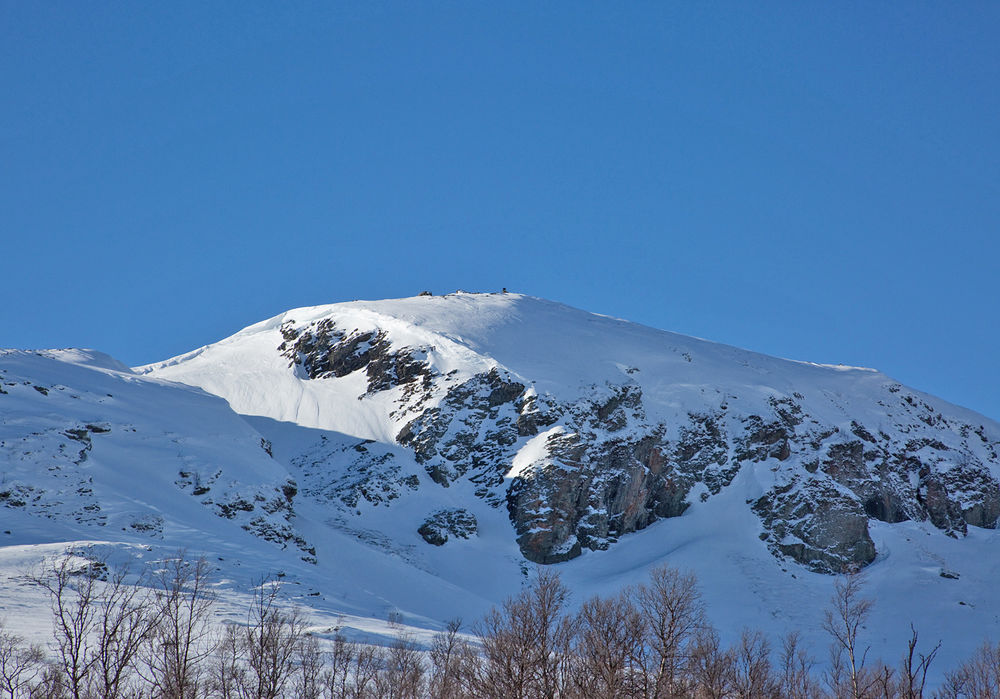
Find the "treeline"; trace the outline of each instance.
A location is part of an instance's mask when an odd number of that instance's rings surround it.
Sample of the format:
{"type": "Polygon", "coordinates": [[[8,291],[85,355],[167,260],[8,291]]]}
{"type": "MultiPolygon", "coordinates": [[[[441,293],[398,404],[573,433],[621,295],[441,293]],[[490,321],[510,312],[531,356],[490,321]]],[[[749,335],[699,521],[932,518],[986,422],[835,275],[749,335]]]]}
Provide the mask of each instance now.
{"type": "MultiPolygon", "coordinates": [[[[388,647],[353,643],[338,633],[322,639],[308,633],[304,613],[279,603],[277,580],[258,580],[244,622],[219,628],[213,621],[215,599],[208,562],[178,556],[141,575],[69,555],[28,577],[49,592],[54,638],[48,650],[28,644],[0,626],[0,696],[12,699],[279,699],[399,699],[480,697],[502,699],[662,699],[687,698],[887,699],[927,697],[926,678],[940,645],[921,650],[915,629],[895,666],[869,659],[862,632],[873,602],[865,598],[858,575],[841,579],[823,619],[831,653],[823,671],[795,632],[775,641],[758,631],[746,630],[732,647],[725,647],[710,623],[694,576],[665,566],[652,569],[648,581],[608,598],[594,597],[572,611],[567,589],[554,572],[540,571],[531,585],[490,612],[465,635],[455,620],[424,649],[401,631],[388,647]]],[[[949,674],[935,697],[1000,698],[1000,646],[987,645],[949,674]]]]}

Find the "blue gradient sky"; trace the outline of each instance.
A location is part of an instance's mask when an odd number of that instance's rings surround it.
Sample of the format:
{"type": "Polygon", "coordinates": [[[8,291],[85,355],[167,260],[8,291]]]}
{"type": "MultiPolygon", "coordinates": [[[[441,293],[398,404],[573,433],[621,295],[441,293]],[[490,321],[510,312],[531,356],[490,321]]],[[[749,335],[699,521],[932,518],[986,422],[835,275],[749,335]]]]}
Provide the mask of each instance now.
{"type": "Polygon", "coordinates": [[[0,14],[0,346],[95,346],[132,365],[162,359],[205,344],[290,307],[364,298],[508,288],[660,327],[786,357],[878,367],[903,382],[1000,418],[1000,310],[1000,5],[993,3],[550,3],[24,3],[3,0],[0,14]]]}

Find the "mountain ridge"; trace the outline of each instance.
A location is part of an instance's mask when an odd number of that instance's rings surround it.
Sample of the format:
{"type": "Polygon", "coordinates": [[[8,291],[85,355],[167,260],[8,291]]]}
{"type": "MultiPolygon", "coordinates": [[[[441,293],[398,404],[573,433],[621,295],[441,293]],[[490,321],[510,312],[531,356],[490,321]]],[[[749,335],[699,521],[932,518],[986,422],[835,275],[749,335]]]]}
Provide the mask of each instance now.
{"type": "MultiPolygon", "coordinates": [[[[406,447],[433,482],[445,487],[462,477],[477,483],[477,495],[496,506],[505,500],[524,556],[535,562],[553,563],[604,547],[660,518],[681,515],[693,499],[715,496],[745,464],[771,464],[756,475],[761,482],[774,481],[753,504],[765,530],[761,536],[773,553],[827,573],[873,562],[876,552],[867,530],[867,521],[929,520],[946,534],[965,535],[968,525],[995,527],[1000,508],[996,450],[1000,428],[981,416],[907,388],[875,370],[786,360],[637,325],[520,294],[457,294],[297,308],[251,326],[214,345],[135,371],[194,384],[228,399],[236,411],[331,430],[380,444],[406,447]],[[526,466],[522,450],[530,445],[536,459],[526,466]],[[803,509],[810,510],[808,523],[793,524],[803,509]],[[934,437],[939,421],[945,437],[934,437]]],[[[355,462],[353,468],[378,472],[361,486],[375,503],[387,504],[408,487],[419,488],[419,471],[396,475],[355,462]]]]}
{"type": "Polygon", "coordinates": [[[81,350],[0,352],[0,497],[0,609],[32,638],[45,639],[43,600],[29,595],[18,580],[25,560],[71,545],[153,562],[182,546],[209,557],[230,617],[237,618],[248,572],[281,571],[285,595],[314,615],[317,633],[335,626],[359,640],[391,639],[396,618],[420,639],[458,615],[473,620],[524,585],[535,562],[554,566],[579,601],[643,580],[649,567],[662,563],[696,572],[724,639],[735,640],[742,626],[762,627],[775,635],[798,628],[815,648],[823,642],[819,614],[833,587],[834,573],[862,566],[876,605],[869,630],[873,651],[889,657],[906,641],[912,619],[944,638],[943,666],[967,656],[984,636],[1000,634],[997,548],[1000,538],[993,522],[999,425],[976,414],[902,385],[875,371],[781,360],[516,295],[457,295],[291,310],[155,369],[126,367],[99,352],[81,350]],[[444,311],[453,317],[435,335],[433,325],[444,311]],[[484,303],[489,312],[460,327],[484,303]],[[408,323],[415,308],[423,325],[408,323]]]}

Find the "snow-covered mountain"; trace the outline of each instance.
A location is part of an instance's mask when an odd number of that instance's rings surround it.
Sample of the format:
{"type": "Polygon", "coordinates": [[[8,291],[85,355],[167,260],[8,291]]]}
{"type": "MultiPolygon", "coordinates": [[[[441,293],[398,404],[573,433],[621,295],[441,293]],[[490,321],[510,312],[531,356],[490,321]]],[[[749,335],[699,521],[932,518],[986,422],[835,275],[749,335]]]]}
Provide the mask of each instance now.
{"type": "Polygon", "coordinates": [[[757,486],[746,506],[758,516],[760,538],[773,553],[826,573],[870,564],[877,555],[868,522],[929,521],[945,535],[964,536],[969,525],[994,529],[1000,510],[998,427],[983,418],[909,389],[873,370],[786,361],[656,330],[516,294],[459,294],[370,303],[362,302],[294,310],[251,327],[222,342],[138,371],[145,374],[195,385],[226,398],[237,412],[340,433],[357,439],[313,442],[290,460],[302,469],[303,491],[355,513],[360,502],[389,509],[404,493],[436,491],[459,482],[472,487],[476,498],[509,510],[522,554],[531,562],[550,563],[576,558],[583,550],[604,550],[622,536],[717,496],[743,469],[757,486]]]}
{"type": "MultiPolygon", "coordinates": [[[[93,540],[153,551],[181,544],[212,554],[227,580],[257,569],[279,570],[301,586],[300,602],[359,631],[376,631],[390,610],[417,628],[434,628],[455,615],[472,619],[516,589],[532,564],[555,564],[580,600],[642,578],[649,566],[661,561],[696,570],[720,629],[731,636],[745,626],[800,630],[819,642],[819,611],[829,597],[833,573],[864,566],[876,604],[870,643],[893,660],[912,619],[928,635],[946,639],[942,660],[964,656],[986,635],[1000,636],[1000,558],[995,528],[1000,511],[1000,424],[907,387],[873,370],[789,361],[645,327],[518,294],[455,294],[385,301],[346,303],[291,310],[194,352],[132,371],[97,352],[6,352],[0,356],[0,516],[8,543],[22,545],[93,540]]],[[[7,545],[0,561],[19,559],[26,549],[7,545]]]]}

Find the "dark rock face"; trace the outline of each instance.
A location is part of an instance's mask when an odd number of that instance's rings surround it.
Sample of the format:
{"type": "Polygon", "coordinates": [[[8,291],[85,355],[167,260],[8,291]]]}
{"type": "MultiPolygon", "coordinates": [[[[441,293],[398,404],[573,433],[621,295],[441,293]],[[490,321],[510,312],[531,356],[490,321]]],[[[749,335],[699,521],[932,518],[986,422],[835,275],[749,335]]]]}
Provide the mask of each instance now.
{"type": "Polygon", "coordinates": [[[518,542],[525,557],[536,563],[555,563],[575,557],[585,548],[596,550],[605,549],[622,534],[641,529],[659,518],[679,515],[688,507],[685,497],[695,480],[668,463],[655,434],[635,440],[612,440],[592,447],[582,441],[579,434],[550,436],[547,445],[552,461],[533,468],[515,479],[508,492],[508,509],[518,534],[518,542]]]}
{"type": "Polygon", "coordinates": [[[848,432],[810,417],[796,398],[772,399],[769,414],[740,417],[729,413],[726,405],[713,414],[690,414],[669,440],[669,425],[645,425],[639,387],[610,387],[616,394],[606,402],[562,407],[559,423],[567,429],[546,442],[547,460],[519,474],[509,488],[507,502],[524,556],[535,562],[548,563],[570,559],[585,549],[604,549],[623,534],[641,529],[657,519],[681,515],[689,505],[692,487],[703,484],[702,501],[722,491],[746,463],[771,463],[780,483],[751,505],[764,526],[762,537],[775,555],[789,558],[818,572],[837,573],[865,566],[877,555],[867,526],[870,519],[894,523],[910,520],[928,521],[950,536],[963,536],[968,525],[994,528],[1000,515],[1000,484],[969,449],[958,455],[934,438],[896,439],[855,422],[848,432]]]}
{"type": "Polygon", "coordinates": [[[658,519],[679,516],[689,507],[688,494],[697,483],[706,485],[705,499],[730,483],[740,468],[731,458],[731,447],[719,414],[689,414],[676,439],[667,439],[667,425],[646,422],[641,390],[637,385],[607,386],[598,393],[610,392],[610,398],[598,401],[581,401],[565,408],[562,423],[567,429],[548,438],[546,445],[547,459],[517,475],[508,491],[507,503],[523,554],[533,562],[552,563],[575,557],[584,549],[604,550],[622,535],[644,528],[658,519]]]}
{"type": "MultiPolygon", "coordinates": [[[[753,505],[765,528],[764,537],[772,551],[789,556],[815,570],[836,573],[862,566],[874,561],[875,551],[867,530],[868,519],[894,523],[910,520],[927,521],[951,537],[965,536],[968,525],[995,528],[1000,510],[997,498],[998,484],[986,466],[975,457],[967,440],[959,454],[932,436],[905,438],[919,429],[905,419],[896,424],[897,438],[852,421],[849,434],[808,417],[789,437],[793,453],[797,453],[809,477],[798,474],[766,493],[753,505]]],[[[919,422],[937,429],[948,429],[965,438],[970,432],[968,425],[950,425],[942,417],[929,415],[930,408],[904,396],[903,413],[916,413],[919,422]]]]}
{"type": "Polygon", "coordinates": [[[467,539],[478,534],[478,523],[475,517],[464,508],[438,510],[427,517],[417,531],[427,543],[437,546],[443,545],[451,538],[467,539]]]}
{"type": "MultiPolygon", "coordinates": [[[[279,349],[304,376],[318,380],[365,371],[369,395],[402,387],[393,416],[399,426],[396,439],[436,487],[449,487],[461,478],[474,483],[476,495],[495,507],[506,505],[523,556],[536,563],[555,563],[610,546],[621,536],[644,528],[657,520],[682,515],[695,500],[706,501],[730,485],[745,467],[768,473],[768,490],[748,503],[762,524],[761,538],[776,557],[789,558],[818,572],[838,573],[866,566],[876,558],[868,522],[928,521],[949,536],[962,537],[970,526],[994,528],[1000,515],[1000,486],[989,467],[1000,464],[996,443],[990,441],[983,428],[947,418],[896,384],[886,383],[877,418],[855,419],[833,423],[814,414],[801,394],[770,397],[756,413],[737,410],[737,396],[721,396],[713,409],[689,413],[669,422],[648,420],[642,387],[627,370],[620,384],[584,387],[574,401],[560,401],[500,367],[462,378],[437,373],[426,360],[428,348],[394,347],[384,331],[343,331],[326,319],[301,328],[287,322],[279,349]]],[[[420,485],[420,477],[400,466],[394,453],[369,442],[352,446],[358,453],[347,468],[316,486],[303,485],[307,493],[355,508],[361,499],[379,506],[420,485]]],[[[453,518],[439,512],[426,520],[419,531],[426,541],[439,545],[455,534],[453,518]]],[[[318,473],[330,457],[319,444],[296,465],[318,473]]]]}
{"type": "Polygon", "coordinates": [[[868,530],[868,518],[857,506],[855,499],[830,484],[817,479],[803,483],[794,478],[791,482],[771,490],[753,504],[754,511],[759,516],[767,534],[765,539],[774,554],[788,556],[815,571],[830,573],[847,573],[865,566],[874,560],[876,552],[868,530]]]}
{"type": "Polygon", "coordinates": [[[448,390],[438,406],[424,410],[404,426],[397,436],[397,442],[412,450],[417,461],[434,481],[446,487],[457,478],[467,477],[479,486],[476,494],[497,505],[500,501],[499,496],[492,490],[503,483],[504,474],[508,471],[526,418],[534,426],[553,423],[556,417],[542,414],[535,401],[524,400],[525,386],[495,369],[475,376],[448,390]]]}
{"type": "Polygon", "coordinates": [[[364,368],[368,377],[368,393],[374,393],[402,385],[416,384],[429,389],[432,373],[425,360],[425,351],[408,347],[394,351],[384,332],[357,331],[347,334],[336,328],[328,318],[298,329],[291,321],[282,326],[283,343],[277,348],[290,362],[290,366],[299,366],[308,378],[343,377],[364,368]]]}

